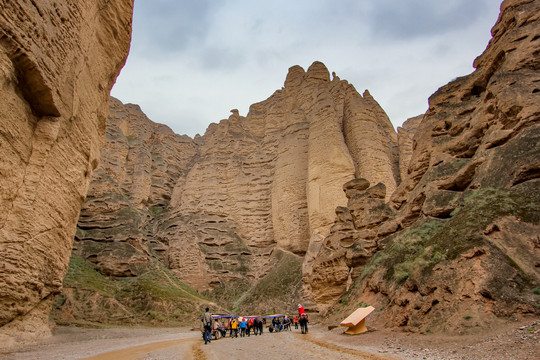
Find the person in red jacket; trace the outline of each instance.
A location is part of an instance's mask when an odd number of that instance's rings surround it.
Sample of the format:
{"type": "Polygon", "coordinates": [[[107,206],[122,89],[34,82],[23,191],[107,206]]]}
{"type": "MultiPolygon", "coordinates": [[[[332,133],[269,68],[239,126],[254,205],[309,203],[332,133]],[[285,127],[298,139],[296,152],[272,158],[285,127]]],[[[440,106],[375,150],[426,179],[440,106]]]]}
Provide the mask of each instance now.
{"type": "Polygon", "coordinates": [[[298,320],[300,324],[302,334],[306,334],[308,331],[308,324],[309,320],[304,308],[303,309],[302,305],[298,304],[299,320],[298,320]]]}

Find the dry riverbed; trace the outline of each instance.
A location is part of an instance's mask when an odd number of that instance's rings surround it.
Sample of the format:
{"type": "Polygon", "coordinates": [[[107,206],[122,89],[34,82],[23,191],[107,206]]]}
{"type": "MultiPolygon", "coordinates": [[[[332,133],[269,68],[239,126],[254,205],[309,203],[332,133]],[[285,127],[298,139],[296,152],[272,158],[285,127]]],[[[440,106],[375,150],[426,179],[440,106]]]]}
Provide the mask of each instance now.
{"type": "Polygon", "coordinates": [[[279,333],[265,333],[261,336],[219,339],[205,346],[199,332],[187,329],[137,328],[87,329],[71,327],[60,327],[55,330],[53,337],[38,344],[0,352],[0,358],[8,360],[61,359],[121,360],[134,359],[156,360],[185,359],[253,359],[295,359],[299,358],[320,359],[364,359],[375,360],[408,359],[416,360],[425,359],[491,359],[532,359],[540,353],[540,322],[536,318],[491,334],[461,337],[448,337],[430,334],[415,334],[373,329],[365,334],[354,336],[343,335],[340,328],[328,331],[322,326],[311,327],[309,335],[301,335],[298,330],[279,333]]]}

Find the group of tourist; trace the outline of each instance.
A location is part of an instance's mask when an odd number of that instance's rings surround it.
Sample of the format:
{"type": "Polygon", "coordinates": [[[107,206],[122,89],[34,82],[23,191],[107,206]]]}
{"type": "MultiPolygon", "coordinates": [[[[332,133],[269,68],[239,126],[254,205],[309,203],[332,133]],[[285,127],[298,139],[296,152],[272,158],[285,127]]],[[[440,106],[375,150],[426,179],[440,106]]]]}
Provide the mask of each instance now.
{"type": "MultiPolygon", "coordinates": [[[[266,323],[266,319],[259,316],[255,317],[246,317],[244,318],[230,317],[228,321],[220,321],[220,317],[214,320],[207,307],[205,313],[200,317],[203,324],[203,337],[206,344],[211,342],[213,332],[215,334],[219,333],[222,337],[226,336],[228,331],[231,338],[250,336],[252,331],[254,335],[262,335],[264,327],[266,323]]],[[[269,332],[291,331],[293,325],[296,330],[301,323],[302,333],[307,332],[307,315],[303,307],[299,304],[298,306],[299,316],[276,316],[272,317],[272,322],[268,326],[269,332]],[[305,332],[303,325],[305,322],[305,332]]]]}

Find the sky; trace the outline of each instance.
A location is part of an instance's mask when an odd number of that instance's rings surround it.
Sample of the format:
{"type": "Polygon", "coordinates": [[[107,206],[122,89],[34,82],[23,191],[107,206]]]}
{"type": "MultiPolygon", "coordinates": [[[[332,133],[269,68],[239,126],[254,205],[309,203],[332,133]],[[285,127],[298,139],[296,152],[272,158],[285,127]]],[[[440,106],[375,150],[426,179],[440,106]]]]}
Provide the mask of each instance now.
{"type": "Polygon", "coordinates": [[[231,109],[238,109],[246,117],[250,105],[266,99],[283,86],[289,67],[299,65],[306,69],[315,61],[322,61],[330,71],[352,84],[361,94],[366,88],[385,110],[395,127],[400,126],[406,119],[424,113],[428,107],[428,97],[439,88],[455,78],[473,72],[473,60],[484,51],[491,37],[490,32],[498,17],[501,0],[271,0],[135,0],[131,50],[126,64],[113,87],[112,95],[125,103],[137,103],[151,120],[168,125],[174,132],[191,136],[204,133],[209,124],[229,117],[231,109]]]}

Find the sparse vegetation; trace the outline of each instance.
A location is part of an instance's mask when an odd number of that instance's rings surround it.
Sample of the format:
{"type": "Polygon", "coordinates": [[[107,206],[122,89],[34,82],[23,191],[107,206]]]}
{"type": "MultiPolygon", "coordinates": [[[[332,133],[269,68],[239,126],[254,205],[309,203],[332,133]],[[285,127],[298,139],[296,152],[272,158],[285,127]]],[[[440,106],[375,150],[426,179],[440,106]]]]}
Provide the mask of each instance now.
{"type": "Polygon", "coordinates": [[[148,208],[148,210],[151,216],[155,218],[159,216],[164,210],[165,209],[164,206],[159,206],[159,205],[157,206],[153,206],[148,208]]]}
{"type": "Polygon", "coordinates": [[[76,254],[72,254],[69,264],[68,270],[63,283],[65,287],[74,287],[94,291],[106,297],[113,297],[118,287],[111,281],[96,270],[92,264],[86,261],[80,256],[76,254]]]}
{"type": "MultiPolygon", "coordinates": [[[[430,272],[436,264],[448,260],[455,259],[464,252],[476,246],[487,245],[482,235],[482,231],[497,218],[509,215],[518,216],[521,220],[535,223],[539,221],[540,206],[536,202],[522,194],[517,193],[502,189],[484,188],[474,191],[465,197],[462,204],[452,213],[452,217],[448,219],[424,219],[419,221],[412,227],[391,237],[385,249],[377,254],[364,266],[361,276],[357,280],[361,280],[370,275],[377,269],[385,268],[385,279],[401,283],[413,276],[424,276],[430,272]]],[[[505,259],[508,264],[519,270],[518,265],[507,255],[505,259]]]]}
{"type": "Polygon", "coordinates": [[[241,309],[245,311],[252,311],[261,310],[265,307],[275,309],[276,311],[291,308],[298,302],[302,276],[302,259],[292,254],[281,251],[275,251],[275,258],[276,263],[273,268],[246,293],[238,301],[235,305],[235,310],[241,309]]]}
{"type": "Polygon", "coordinates": [[[62,309],[67,307],[69,311],[77,314],[76,323],[91,323],[96,322],[105,324],[119,322],[144,323],[148,322],[166,324],[175,324],[189,322],[193,313],[197,312],[201,304],[209,301],[178,279],[158,261],[153,261],[148,271],[140,276],[119,278],[105,276],[95,269],[94,265],[86,261],[79,255],[74,253],[71,258],[67,274],[64,280],[64,288],[69,289],[55,299],[54,309],[52,316],[57,318],[61,317],[62,309]]]}
{"type": "Polygon", "coordinates": [[[473,317],[471,315],[467,314],[468,315],[464,315],[463,317],[465,320],[469,320],[473,317]]]}

